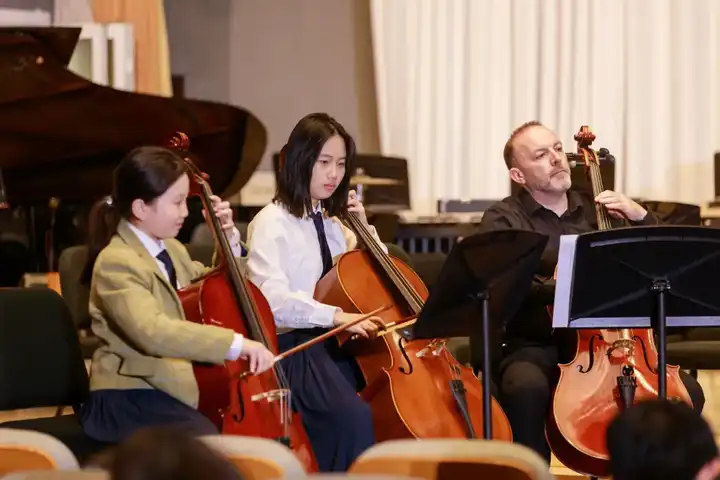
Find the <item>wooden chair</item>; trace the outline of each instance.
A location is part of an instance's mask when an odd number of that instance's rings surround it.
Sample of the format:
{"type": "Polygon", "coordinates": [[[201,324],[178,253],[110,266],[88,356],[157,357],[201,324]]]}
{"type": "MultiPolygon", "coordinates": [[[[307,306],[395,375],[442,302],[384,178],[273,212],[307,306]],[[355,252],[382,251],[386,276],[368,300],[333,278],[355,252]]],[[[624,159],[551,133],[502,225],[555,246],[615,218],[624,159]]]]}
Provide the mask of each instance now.
{"type": "Polygon", "coordinates": [[[110,475],[106,472],[99,470],[77,470],[69,471],[32,471],[18,472],[1,477],[0,480],[110,480],[110,475]]]}
{"type": "Polygon", "coordinates": [[[371,474],[355,474],[333,473],[318,473],[306,476],[308,480],[421,480],[421,477],[413,477],[401,475],[371,474]]]}
{"type": "Polygon", "coordinates": [[[232,435],[208,435],[200,438],[209,446],[222,454],[232,462],[246,480],[260,480],[284,478],[305,478],[306,473],[301,463],[290,449],[275,441],[263,438],[232,435]]]}
{"type": "Polygon", "coordinates": [[[7,428],[0,428],[0,475],[25,470],[37,470],[78,469],[78,461],[70,449],[57,439],[41,432],[7,428]]]}
{"type": "Polygon", "coordinates": [[[555,478],[549,471],[549,465],[536,453],[524,446],[500,441],[442,439],[420,440],[413,439],[388,441],[374,445],[364,452],[349,469],[349,474],[379,474],[412,476],[430,480],[453,480],[459,478],[486,478],[496,480],[549,480],[555,478]]]}

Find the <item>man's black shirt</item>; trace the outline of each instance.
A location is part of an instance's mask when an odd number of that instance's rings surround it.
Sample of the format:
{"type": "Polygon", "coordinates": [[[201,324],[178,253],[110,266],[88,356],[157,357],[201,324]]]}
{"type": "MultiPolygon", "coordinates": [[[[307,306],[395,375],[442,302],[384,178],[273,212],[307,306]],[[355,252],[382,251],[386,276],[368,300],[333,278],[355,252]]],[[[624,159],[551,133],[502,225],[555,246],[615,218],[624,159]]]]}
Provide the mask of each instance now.
{"type": "MultiPolygon", "coordinates": [[[[548,236],[549,240],[543,253],[539,269],[535,276],[531,293],[522,304],[514,318],[507,323],[503,341],[510,352],[522,346],[542,346],[557,345],[562,349],[570,341],[574,342],[575,332],[568,330],[558,331],[553,335],[551,318],[548,314],[546,307],[552,303],[554,296],[554,282],[553,278],[558,259],[560,236],[568,234],[579,234],[597,230],[597,224],[594,200],[590,196],[571,189],[568,193],[568,209],[564,214],[558,217],[556,213],[540,205],[525,189],[494,204],[484,212],[481,224],[481,231],[508,229],[516,229],[531,230],[548,236]]],[[[641,222],[629,222],[633,225],[654,225],[660,223],[656,216],[649,212],[641,222]]]]}

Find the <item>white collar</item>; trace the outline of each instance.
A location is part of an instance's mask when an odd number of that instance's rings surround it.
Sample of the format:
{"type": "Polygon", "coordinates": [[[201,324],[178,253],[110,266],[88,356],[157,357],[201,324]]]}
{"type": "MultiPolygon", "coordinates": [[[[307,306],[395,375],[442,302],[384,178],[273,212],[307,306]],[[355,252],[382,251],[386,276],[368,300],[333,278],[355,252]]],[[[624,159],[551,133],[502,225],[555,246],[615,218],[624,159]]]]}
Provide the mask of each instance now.
{"type": "Polygon", "coordinates": [[[304,209],[304,214],[303,218],[306,219],[312,219],[312,215],[313,216],[318,213],[321,213],[324,218],[324,215],[321,201],[318,201],[317,206],[316,204],[313,208],[311,204],[312,210],[309,214],[308,209],[304,209]]]}
{"type": "Polygon", "coordinates": [[[318,201],[316,206],[313,209],[313,214],[315,214],[319,213],[323,214],[322,202],[320,201],[318,201]]]}
{"type": "Polygon", "coordinates": [[[130,228],[153,258],[156,258],[159,253],[166,249],[166,248],[163,240],[157,241],[153,239],[146,233],[141,230],[131,223],[127,222],[130,228]]]}
{"type": "MultiPolygon", "coordinates": [[[[318,201],[317,205],[312,208],[312,213],[308,213],[308,210],[304,207],[302,219],[309,220],[312,218],[311,216],[316,213],[321,212],[323,213],[323,218],[325,215],[323,211],[321,201],[318,201]]],[[[287,212],[289,211],[288,207],[279,201],[275,201],[275,204],[280,206],[282,208],[287,212]]]]}

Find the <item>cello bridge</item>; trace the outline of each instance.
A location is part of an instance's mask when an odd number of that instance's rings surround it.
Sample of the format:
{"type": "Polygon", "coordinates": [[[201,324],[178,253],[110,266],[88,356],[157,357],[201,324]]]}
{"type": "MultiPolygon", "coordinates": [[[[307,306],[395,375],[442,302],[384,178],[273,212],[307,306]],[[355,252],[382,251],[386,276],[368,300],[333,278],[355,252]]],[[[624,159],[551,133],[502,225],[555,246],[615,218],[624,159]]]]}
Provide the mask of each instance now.
{"type": "Polygon", "coordinates": [[[263,392],[251,396],[251,401],[255,402],[260,401],[274,402],[279,401],[289,401],[290,391],[289,389],[276,389],[263,392]]]}
{"type": "Polygon", "coordinates": [[[252,402],[266,401],[268,404],[278,402],[277,409],[279,409],[279,423],[283,430],[282,436],[281,436],[276,439],[281,443],[289,442],[290,436],[289,428],[291,419],[290,389],[278,389],[270,390],[253,395],[250,398],[252,402]]]}
{"type": "Polygon", "coordinates": [[[621,339],[613,341],[610,347],[607,352],[608,358],[612,355],[615,350],[623,350],[623,353],[627,356],[632,356],[634,351],[635,342],[630,339],[621,339]]]}
{"type": "Polygon", "coordinates": [[[435,356],[440,356],[440,355],[445,347],[445,340],[434,340],[427,344],[423,349],[417,350],[416,357],[421,358],[425,356],[428,352],[435,356]]]}

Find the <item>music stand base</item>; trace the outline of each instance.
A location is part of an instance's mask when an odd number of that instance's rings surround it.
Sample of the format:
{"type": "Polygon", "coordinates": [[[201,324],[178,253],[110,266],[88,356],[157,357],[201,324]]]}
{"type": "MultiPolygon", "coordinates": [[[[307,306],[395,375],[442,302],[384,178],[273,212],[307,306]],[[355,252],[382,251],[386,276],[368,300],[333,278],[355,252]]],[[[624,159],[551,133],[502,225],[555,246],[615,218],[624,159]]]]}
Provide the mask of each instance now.
{"type": "Polygon", "coordinates": [[[490,340],[490,325],[489,302],[490,298],[489,291],[484,291],[474,294],[473,299],[478,305],[481,317],[481,328],[474,328],[470,337],[470,342],[471,358],[474,358],[472,352],[477,350],[477,346],[482,345],[483,355],[481,365],[482,373],[483,401],[483,437],[487,440],[492,440],[492,434],[491,383],[490,340]]]}

